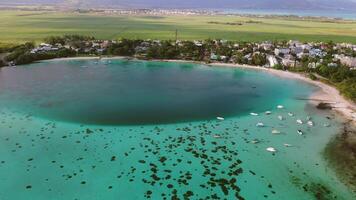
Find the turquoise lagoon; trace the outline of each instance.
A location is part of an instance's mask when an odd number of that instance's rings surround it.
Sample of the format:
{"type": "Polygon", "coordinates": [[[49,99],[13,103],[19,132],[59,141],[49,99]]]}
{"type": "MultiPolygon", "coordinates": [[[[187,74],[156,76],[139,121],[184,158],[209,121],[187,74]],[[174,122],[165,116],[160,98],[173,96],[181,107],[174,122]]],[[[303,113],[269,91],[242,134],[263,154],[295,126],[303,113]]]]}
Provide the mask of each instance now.
{"type": "Polygon", "coordinates": [[[264,72],[247,69],[216,67],[193,64],[106,59],[98,60],[83,60],[54,60],[13,68],[3,68],[0,72],[0,200],[27,199],[45,200],[52,199],[241,199],[271,199],[275,200],[294,199],[353,199],[355,194],[342,184],[323,158],[323,148],[338,133],[342,122],[331,113],[316,110],[304,100],[317,88],[302,82],[278,77],[264,72]],[[297,118],[306,121],[307,116],[312,116],[314,127],[296,124],[297,118]],[[265,151],[269,146],[278,149],[276,153],[265,151]],[[255,127],[258,122],[264,123],[266,127],[255,127]],[[299,136],[296,130],[301,130],[306,134],[299,136]],[[250,116],[251,112],[259,113],[259,116],[250,116]],[[279,114],[285,118],[281,122],[278,118],[279,114]],[[224,117],[224,121],[217,120],[217,116],[224,117]],[[276,105],[283,105],[284,109],[278,109],[276,105]],[[292,112],[295,116],[289,116],[287,112],[292,112]],[[264,111],[272,111],[267,116],[264,111]],[[323,125],[330,124],[330,128],[323,125]],[[273,133],[277,129],[279,134],[273,133]],[[286,147],[286,143],[293,146],[286,147]]]}

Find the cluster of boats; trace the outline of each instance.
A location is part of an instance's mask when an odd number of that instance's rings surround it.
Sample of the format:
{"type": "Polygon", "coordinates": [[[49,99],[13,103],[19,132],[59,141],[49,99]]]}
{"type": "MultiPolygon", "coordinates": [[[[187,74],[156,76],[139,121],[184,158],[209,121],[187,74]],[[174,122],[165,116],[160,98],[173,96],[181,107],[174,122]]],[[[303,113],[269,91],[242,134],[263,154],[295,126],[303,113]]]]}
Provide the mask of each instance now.
{"type": "MultiPolygon", "coordinates": [[[[309,116],[308,115],[304,122],[301,118],[296,119],[296,123],[299,125],[303,125],[306,124],[311,127],[315,126],[314,125],[314,122],[313,122],[311,117],[309,116]]],[[[277,149],[273,147],[270,147],[266,148],[266,151],[274,153],[275,152],[277,152],[277,149]]],[[[261,122],[256,123],[256,127],[265,127],[265,124],[261,122]]],[[[274,129],[272,130],[272,134],[279,134],[282,132],[278,131],[280,130],[274,129]]],[[[300,129],[296,131],[298,135],[304,135],[304,132],[300,129]]],[[[282,121],[286,119],[281,115],[277,115],[278,119],[282,121]]],[[[251,112],[250,115],[253,116],[257,116],[261,115],[259,113],[251,112]]],[[[295,116],[294,113],[290,112],[288,112],[288,116],[290,117],[294,117],[295,116]]],[[[256,140],[252,140],[251,143],[255,144],[259,143],[259,140],[255,139],[256,140]]],[[[278,104],[277,109],[284,109],[284,106],[278,104]]],[[[271,115],[272,113],[271,111],[267,111],[263,114],[267,115],[271,115]]],[[[286,147],[292,147],[292,145],[290,144],[284,143],[286,144],[282,144],[286,147]]],[[[217,120],[224,121],[222,120],[226,120],[222,117],[217,117],[217,120]]],[[[329,127],[331,125],[329,124],[324,124],[325,127],[329,127]]],[[[214,135],[214,138],[218,138],[221,136],[217,135],[214,135]]]]}
{"type": "MultiPolygon", "coordinates": [[[[307,125],[312,126],[314,126],[313,120],[312,122],[310,115],[309,117],[308,115],[307,120],[307,125]]],[[[255,125],[258,127],[262,127],[266,126],[261,122],[259,122],[255,125]]],[[[303,120],[299,119],[297,119],[296,122],[301,125],[304,124],[303,120]]],[[[282,121],[285,119],[282,115],[278,115],[278,119],[282,121]]],[[[278,134],[281,132],[277,130],[272,130],[272,133],[274,134],[278,134]]],[[[259,114],[257,113],[252,112],[252,113],[249,114],[252,116],[259,116],[259,114]]],[[[304,134],[301,129],[296,132],[300,135],[302,135],[304,134]]],[[[270,115],[273,113],[270,111],[266,111],[265,113],[266,115],[270,115]]],[[[278,105],[277,108],[280,109],[284,109],[284,106],[280,105],[278,105]]],[[[294,114],[290,112],[289,111],[288,116],[293,117],[294,117],[294,114]]]]}

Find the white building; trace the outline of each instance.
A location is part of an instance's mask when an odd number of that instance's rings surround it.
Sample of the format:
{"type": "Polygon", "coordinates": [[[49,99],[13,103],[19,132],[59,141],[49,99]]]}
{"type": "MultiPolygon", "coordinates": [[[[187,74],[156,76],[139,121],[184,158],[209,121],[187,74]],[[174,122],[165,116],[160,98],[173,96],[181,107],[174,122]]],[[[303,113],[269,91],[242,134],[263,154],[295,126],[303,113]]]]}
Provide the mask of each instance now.
{"type": "Polygon", "coordinates": [[[294,67],[295,63],[295,61],[293,60],[284,58],[283,60],[282,58],[282,64],[285,66],[290,67],[294,67]]]}
{"type": "Polygon", "coordinates": [[[276,48],[274,52],[276,56],[279,56],[281,54],[286,55],[284,54],[289,54],[290,53],[290,49],[288,48],[276,48]]]}
{"type": "Polygon", "coordinates": [[[335,58],[340,60],[341,64],[348,66],[352,68],[355,68],[356,66],[356,58],[354,57],[347,56],[341,55],[336,55],[334,56],[335,58]]]}
{"type": "Polygon", "coordinates": [[[275,56],[269,55],[268,54],[267,59],[269,63],[269,67],[274,67],[279,64],[275,56]]]}

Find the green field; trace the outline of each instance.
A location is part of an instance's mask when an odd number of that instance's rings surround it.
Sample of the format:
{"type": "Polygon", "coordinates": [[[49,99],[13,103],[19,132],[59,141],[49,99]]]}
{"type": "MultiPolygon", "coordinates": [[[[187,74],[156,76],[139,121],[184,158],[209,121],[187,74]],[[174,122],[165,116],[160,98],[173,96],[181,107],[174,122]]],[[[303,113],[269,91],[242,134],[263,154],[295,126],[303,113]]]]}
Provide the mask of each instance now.
{"type": "Polygon", "coordinates": [[[317,41],[322,41],[349,42],[356,43],[356,21],[344,21],[302,20],[294,18],[260,18],[229,16],[119,16],[91,14],[84,14],[65,12],[19,11],[8,11],[0,10],[0,42],[8,43],[13,42],[17,43],[25,41],[40,41],[47,36],[53,35],[74,34],[80,34],[94,36],[101,39],[131,38],[150,39],[174,39],[175,29],[179,30],[179,39],[223,39],[241,41],[286,40],[317,41]]]}

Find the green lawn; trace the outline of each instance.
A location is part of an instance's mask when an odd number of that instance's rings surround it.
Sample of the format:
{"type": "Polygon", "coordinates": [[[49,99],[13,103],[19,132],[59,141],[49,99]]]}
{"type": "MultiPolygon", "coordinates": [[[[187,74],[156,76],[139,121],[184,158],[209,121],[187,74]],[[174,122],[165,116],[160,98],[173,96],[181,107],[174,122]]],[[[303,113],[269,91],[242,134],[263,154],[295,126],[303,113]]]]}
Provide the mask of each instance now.
{"type": "Polygon", "coordinates": [[[178,29],[180,39],[222,39],[242,41],[285,40],[320,41],[352,42],[356,44],[356,22],[344,21],[336,21],[332,22],[290,19],[276,18],[257,18],[230,16],[167,16],[163,17],[141,16],[106,16],[94,14],[84,14],[55,12],[13,11],[8,11],[0,10],[0,42],[9,43],[9,42],[40,41],[47,36],[53,35],[76,34],[90,35],[103,39],[131,38],[152,39],[174,39],[175,29],[178,29]],[[226,23],[237,23],[239,21],[242,25],[230,25],[226,23]],[[252,20],[252,23],[246,23],[252,20]]]}

